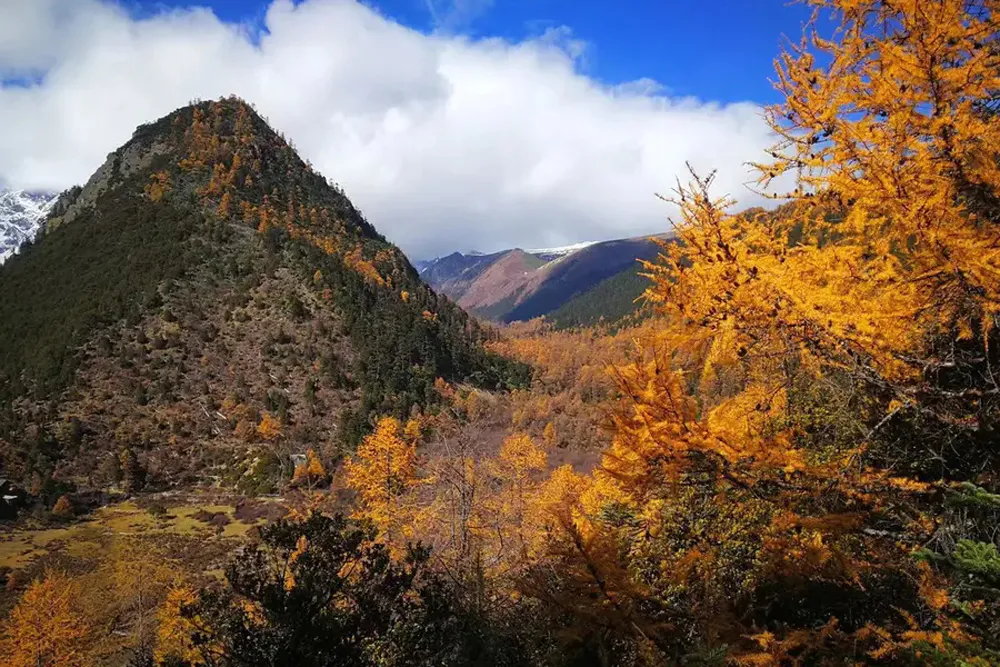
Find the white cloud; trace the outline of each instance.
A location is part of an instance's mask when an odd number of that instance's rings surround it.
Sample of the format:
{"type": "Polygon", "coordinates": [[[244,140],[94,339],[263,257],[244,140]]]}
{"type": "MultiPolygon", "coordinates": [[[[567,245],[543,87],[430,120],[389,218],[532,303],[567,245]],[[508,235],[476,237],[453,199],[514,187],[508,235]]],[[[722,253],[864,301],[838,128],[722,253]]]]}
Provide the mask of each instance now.
{"type": "Polygon", "coordinates": [[[771,137],[752,104],[723,105],[665,96],[659,83],[646,79],[606,87],[580,72],[585,47],[563,27],[519,43],[413,31],[352,0],[274,0],[264,19],[266,31],[255,41],[243,27],[223,23],[208,9],[175,10],[136,20],[118,6],[97,0],[3,0],[0,4],[0,77],[44,75],[38,86],[0,86],[0,181],[33,189],[60,189],[83,181],[140,124],[159,117],[195,98],[213,98],[233,93],[252,101],[323,174],[340,184],[380,231],[414,256],[422,257],[463,248],[541,247],[665,231],[670,208],[652,195],[671,188],[688,160],[701,170],[719,167],[718,187],[748,205],[761,202],[742,186],[750,177],[744,162],[758,158],[771,137]]]}
{"type": "Polygon", "coordinates": [[[494,0],[424,0],[425,6],[438,29],[449,31],[463,28],[470,25],[477,19],[489,11],[494,4],[494,0]]]}

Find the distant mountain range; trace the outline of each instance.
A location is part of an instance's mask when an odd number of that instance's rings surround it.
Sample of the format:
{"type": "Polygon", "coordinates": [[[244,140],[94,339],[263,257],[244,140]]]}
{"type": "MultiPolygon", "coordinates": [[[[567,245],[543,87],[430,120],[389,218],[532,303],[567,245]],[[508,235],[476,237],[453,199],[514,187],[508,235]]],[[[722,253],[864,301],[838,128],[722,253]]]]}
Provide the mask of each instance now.
{"type": "Polygon", "coordinates": [[[585,242],[559,248],[524,250],[518,248],[491,253],[459,252],[415,264],[422,278],[438,291],[447,295],[465,309],[485,318],[502,322],[524,321],[543,315],[561,325],[587,325],[602,319],[615,320],[634,311],[637,307],[635,302],[647,285],[647,280],[637,273],[642,269],[638,262],[655,258],[661,248],[650,236],[599,242],[585,242]]]}
{"type": "Polygon", "coordinates": [[[48,193],[34,193],[21,190],[10,190],[0,189],[0,265],[16,252],[23,244],[34,239],[40,227],[58,197],[48,193]]]}

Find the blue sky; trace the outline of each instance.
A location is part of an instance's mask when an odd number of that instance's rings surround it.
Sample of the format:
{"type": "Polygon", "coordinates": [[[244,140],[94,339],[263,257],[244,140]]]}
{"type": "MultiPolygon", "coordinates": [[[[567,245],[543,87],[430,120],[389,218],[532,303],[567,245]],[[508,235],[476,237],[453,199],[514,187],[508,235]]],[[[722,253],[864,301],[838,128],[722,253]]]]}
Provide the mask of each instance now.
{"type": "Polygon", "coordinates": [[[140,125],[195,100],[236,94],[250,101],[326,176],[341,185],[377,228],[415,257],[430,257],[461,249],[496,250],[509,247],[545,247],[663,232],[678,210],[656,197],[689,178],[688,164],[702,174],[717,169],[716,192],[734,197],[739,208],[769,203],[753,186],[755,175],[748,164],[761,159],[776,139],[762,117],[760,105],[778,100],[769,80],[783,34],[796,39],[809,12],[806,6],[771,0],[301,0],[129,0],[0,0],[0,128],[0,183],[32,190],[57,191],[82,182],[140,125]]]}
{"type": "MultiPolygon", "coordinates": [[[[671,95],[690,96],[726,103],[747,100],[765,103],[777,99],[769,81],[782,34],[797,38],[810,12],[804,5],[786,0],[630,0],[625,2],[610,0],[379,0],[366,3],[398,22],[423,32],[444,29],[478,38],[499,37],[514,41],[539,34],[549,27],[566,26],[589,46],[582,69],[591,77],[612,84],[648,77],[663,84],[671,95]]],[[[270,0],[131,0],[140,13],[156,11],[166,6],[209,6],[224,21],[260,24],[270,0]]]]}

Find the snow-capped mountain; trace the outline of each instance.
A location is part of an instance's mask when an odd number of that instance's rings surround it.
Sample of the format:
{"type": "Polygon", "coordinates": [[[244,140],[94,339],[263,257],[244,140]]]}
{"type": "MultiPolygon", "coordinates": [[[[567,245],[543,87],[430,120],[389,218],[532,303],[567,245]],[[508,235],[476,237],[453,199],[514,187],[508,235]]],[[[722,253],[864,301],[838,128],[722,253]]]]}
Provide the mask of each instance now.
{"type": "Polygon", "coordinates": [[[551,248],[533,249],[525,250],[525,252],[533,255],[558,256],[567,255],[596,244],[598,241],[585,241],[569,245],[551,248]]]}
{"type": "Polygon", "coordinates": [[[0,265],[19,250],[22,244],[34,238],[58,196],[46,193],[32,193],[21,190],[0,190],[0,265]]]}

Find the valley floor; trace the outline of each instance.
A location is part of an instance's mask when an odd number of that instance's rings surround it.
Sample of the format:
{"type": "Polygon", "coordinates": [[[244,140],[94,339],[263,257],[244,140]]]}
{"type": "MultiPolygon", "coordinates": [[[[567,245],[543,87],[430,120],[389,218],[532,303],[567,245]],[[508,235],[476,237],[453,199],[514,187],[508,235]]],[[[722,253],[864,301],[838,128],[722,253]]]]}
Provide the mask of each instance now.
{"type": "Polygon", "coordinates": [[[21,585],[50,569],[76,573],[89,572],[114,559],[116,551],[124,541],[152,552],[167,554],[176,567],[195,577],[220,577],[226,556],[255,528],[288,512],[279,497],[249,499],[237,496],[203,491],[188,491],[145,494],[108,503],[88,514],[61,522],[26,517],[0,525],[0,571],[6,581],[6,589],[0,589],[0,608],[7,609],[15,602],[21,585]]]}

